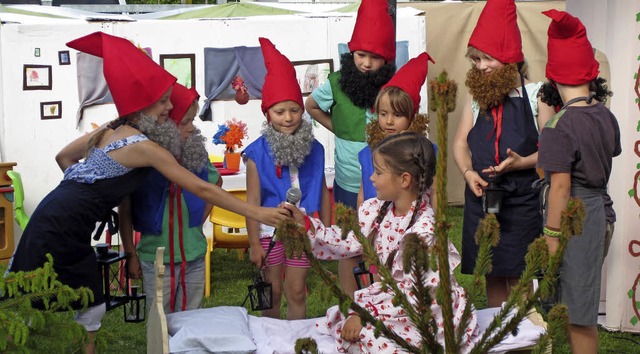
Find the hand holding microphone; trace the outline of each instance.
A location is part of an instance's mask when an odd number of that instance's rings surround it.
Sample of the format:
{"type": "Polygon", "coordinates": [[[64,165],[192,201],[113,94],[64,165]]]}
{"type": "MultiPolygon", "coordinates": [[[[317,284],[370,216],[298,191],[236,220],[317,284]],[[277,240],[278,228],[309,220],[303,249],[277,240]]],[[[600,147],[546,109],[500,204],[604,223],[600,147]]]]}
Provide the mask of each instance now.
{"type": "MultiPolygon", "coordinates": [[[[297,209],[296,205],[301,199],[302,193],[300,189],[295,187],[292,187],[287,190],[285,198],[285,203],[284,201],[285,207],[293,217],[293,213],[292,209],[286,207],[289,206],[297,209]]],[[[274,228],[274,233],[272,238],[267,249],[266,253],[264,257],[265,261],[268,258],[269,254],[275,245],[276,241],[275,238],[275,234],[276,230],[274,228]]],[[[263,268],[265,263],[263,259],[263,268]]],[[[300,211],[297,212],[300,213],[300,211]]]]}

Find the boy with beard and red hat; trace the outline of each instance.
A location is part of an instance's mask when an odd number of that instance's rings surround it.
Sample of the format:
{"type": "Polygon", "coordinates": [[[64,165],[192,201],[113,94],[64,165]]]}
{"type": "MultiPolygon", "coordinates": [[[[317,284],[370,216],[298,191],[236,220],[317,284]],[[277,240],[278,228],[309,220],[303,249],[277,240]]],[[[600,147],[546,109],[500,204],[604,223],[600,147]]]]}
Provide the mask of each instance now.
{"type": "Polygon", "coordinates": [[[476,263],[478,248],[474,236],[480,220],[488,213],[494,212],[500,225],[500,239],[498,245],[492,249],[493,254],[491,271],[486,275],[486,289],[489,307],[499,307],[507,298],[525,268],[525,256],[529,244],[539,237],[542,230],[542,220],[539,210],[539,193],[531,185],[538,177],[535,166],[537,160],[539,130],[553,114],[553,109],[539,100],[537,95],[542,83],[529,83],[527,79],[527,68],[524,59],[514,0],[488,0],[469,39],[467,57],[473,62],[465,83],[469,92],[454,140],[454,159],[466,182],[463,227],[462,256],[462,274],[472,274],[476,263]],[[489,208],[486,201],[497,194],[503,195],[500,209],[489,208]]]}
{"type": "MultiPolygon", "coordinates": [[[[154,261],[157,247],[164,247],[167,251],[163,260],[167,270],[165,274],[163,305],[165,313],[196,309],[200,307],[204,289],[205,259],[207,243],[202,230],[202,225],[213,206],[173,183],[157,171],[152,170],[143,185],[131,195],[131,203],[134,229],[142,234],[137,247],[137,253],[133,253],[128,263],[128,269],[133,278],[143,277],[143,286],[147,294],[147,311],[156,295],[148,289],[155,289],[154,261]]],[[[204,181],[221,186],[222,181],[218,172],[209,161],[208,154],[204,145],[205,139],[193,124],[198,108],[199,95],[195,89],[188,89],[180,84],[174,83],[170,99],[174,108],[169,112],[169,120],[156,126],[166,134],[168,140],[172,140],[177,159],[181,165],[204,181]]],[[[121,209],[121,232],[131,234],[130,219],[121,209]]]]}
{"type": "Polygon", "coordinates": [[[560,302],[567,305],[569,314],[569,338],[573,353],[598,353],[597,321],[599,304],[602,266],[615,220],[615,212],[606,190],[612,167],[612,158],[621,154],[620,130],[616,118],[603,103],[611,93],[604,84],[604,79],[598,77],[599,65],[596,60],[584,26],[578,19],[563,11],[549,10],[542,13],[553,19],[548,28],[548,58],[545,75],[550,81],[543,93],[543,100],[562,108],[546,125],[541,135],[538,166],[544,169],[546,177],[550,180],[546,220],[543,232],[550,252],[555,253],[558,248],[562,215],[570,197],[580,198],[585,206],[586,215],[581,235],[570,236],[562,261],[557,293],[560,302]]]}
{"type": "MultiPolygon", "coordinates": [[[[335,176],[333,188],[334,201],[357,210],[357,197],[360,186],[361,173],[357,154],[366,147],[365,126],[375,116],[371,110],[381,87],[388,82],[395,72],[395,32],[392,19],[388,12],[388,2],[384,0],[363,0],[359,8],[353,33],[348,45],[350,52],[342,55],[340,60],[341,70],[330,74],[327,81],[307,98],[305,108],[312,118],[334,133],[335,137],[335,176]]],[[[357,264],[358,260],[341,260],[339,266],[339,275],[340,283],[344,291],[351,296],[357,288],[352,270],[357,264]]]]}
{"type": "MultiPolygon", "coordinates": [[[[77,313],[76,321],[88,331],[87,353],[95,352],[94,338],[106,310],[101,277],[97,263],[96,253],[91,245],[91,237],[97,222],[111,223],[113,209],[144,182],[151,167],[182,187],[208,202],[269,224],[274,225],[289,217],[287,210],[272,208],[261,208],[244,202],[218,187],[202,180],[177,163],[173,155],[161,145],[165,142],[150,129],[168,119],[172,106],[170,96],[176,79],[128,40],[100,32],[95,32],[67,43],[69,47],[103,58],[103,72],[118,113],[118,118],[110,123],[69,143],[56,156],[57,163],[64,172],[64,180],[43,199],[34,211],[12,258],[9,271],[30,271],[43,266],[49,253],[54,259],[53,267],[60,282],[73,288],[88,287],[93,293],[93,299],[86,308],[77,313]]],[[[123,247],[129,259],[134,252],[132,239],[123,239],[123,247]]],[[[75,307],[79,309],[83,306],[78,303],[75,307]]]]}
{"type": "MultiPolygon", "coordinates": [[[[289,59],[282,55],[267,38],[259,38],[267,72],[262,89],[262,110],[266,118],[260,137],[245,149],[246,167],[247,202],[253,205],[275,207],[287,199],[287,191],[291,188],[299,188],[302,192],[299,206],[305,209],[310,214],[318,212],[323,223],[328,226],[331,221],[330,198],[324,177],[324,147],[314,138],[312,123],[302,118],[304,112],[302,94],[296,76],[295,70],[289,59]]],[[[306,318],[306,279],[310,265],[305,256],[288,258],[284,253],[284,244],[280,241],[273,242],[274,228],[252,220],[247,220],[247,228],[250,244],[250,260],[260,268],[265,263],[265,281],[272,283],[273,308],[263,311],[263,316],[279,318],[284,275],[284,293],[287,298],[287,320],[302,319],[306,318]]]]}

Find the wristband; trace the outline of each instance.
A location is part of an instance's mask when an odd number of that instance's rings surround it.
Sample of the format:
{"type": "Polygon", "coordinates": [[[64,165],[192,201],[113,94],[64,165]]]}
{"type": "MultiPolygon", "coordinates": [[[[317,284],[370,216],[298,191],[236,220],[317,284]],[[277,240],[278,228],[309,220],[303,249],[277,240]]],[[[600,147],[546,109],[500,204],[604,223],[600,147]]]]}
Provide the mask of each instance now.
{"type": "Polygon", "coordinates": [[[465,177],[467,172],[469,171],[473,171],[472,169],[468,168],[463,172],[463,178],[465,177]]]}
{"type": "Polygon", "coordinates": [[[543,229],[543,233],[549,237],[558,238],[562,235],[562,232],[553,230],[546,226],[543,229]]]}

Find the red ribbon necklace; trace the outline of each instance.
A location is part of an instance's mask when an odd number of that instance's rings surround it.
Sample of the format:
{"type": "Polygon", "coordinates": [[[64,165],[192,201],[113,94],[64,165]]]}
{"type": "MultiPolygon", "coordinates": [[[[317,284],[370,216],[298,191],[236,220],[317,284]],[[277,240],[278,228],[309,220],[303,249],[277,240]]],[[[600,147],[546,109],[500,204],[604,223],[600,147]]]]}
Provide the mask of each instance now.
{"type": "Polygon", "coordinates": [[[175,312],[175,281],[174,256],[175,252],[174,247],[174,222],[175,216],[174,203],[177,202],[178,216],[178,238],[181,257],[181,263],[180,274],[181,278],[180,283],[183,292],[182,301],[182,311],[186,310],[187,298],[185,278],[186,266],[183,239],[183,226],[181,202],[181,188],[173,183],[170,183],[169,198],[169,242],[170,264],[170,280],[171,285],[170,300],[170,308],[171,312],[175,312]]]}

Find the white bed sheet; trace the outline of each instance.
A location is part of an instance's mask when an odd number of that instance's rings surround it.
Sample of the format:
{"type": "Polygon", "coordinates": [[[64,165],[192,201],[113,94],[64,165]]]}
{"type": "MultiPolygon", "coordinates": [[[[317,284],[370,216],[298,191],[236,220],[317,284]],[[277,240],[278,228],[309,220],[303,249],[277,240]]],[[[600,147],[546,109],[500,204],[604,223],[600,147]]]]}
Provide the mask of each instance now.
{"type": "MultiPolygon", "coordinates": [[[[261,317],[249,316],[249,327],[255,343],[258,348],[256,354],[287,354],[294,353],[295,342],[298,338],[309,337],[314,338],[318,345],[319,352],[326,353],[336,353],[336,346],[333,337],[326,335],[319,334],[315,328],[316,319],[311,319],[291,321],[261,317]]],[[[520,322],[518,336],[509,335],[495,348],[489,353],[503,353],[509,350],[524,348],[534,345],[545,330],[542,326],[538,326],[527,319],[520,322]]],[[[490,308],[477,311],[480,333],[484,332],[497,312],[500,308],[490,308]]]]}

